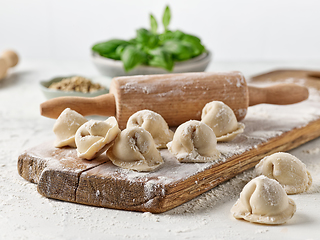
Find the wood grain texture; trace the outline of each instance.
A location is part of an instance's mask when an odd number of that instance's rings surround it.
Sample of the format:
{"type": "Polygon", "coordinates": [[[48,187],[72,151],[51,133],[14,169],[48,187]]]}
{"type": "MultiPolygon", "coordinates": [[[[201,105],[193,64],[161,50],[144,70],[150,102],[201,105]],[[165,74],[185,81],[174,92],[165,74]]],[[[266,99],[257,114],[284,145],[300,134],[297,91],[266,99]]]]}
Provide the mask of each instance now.
{"type": "Polygon", "coordinates": [[[303,86],[300,86],[296,84],[290,83],[284,83],[282,84],[276,84],[268,87],[260,88],[255,87],[251,86],[248,87],[249,93],[249,106],[251,106],[264,103],[281,105],[285,105],[297,103],[308,99],[309,94],[308,89],[303,86]]]}
{"type": "Polygon", "coordinates": [[[148,109],[157,112],[167,121],[168,125],[172,127],[177,126],[191,119],[200,120],[201,116],[201,111],[205,104],[214,100],[223,102],[232,108],[235,113],[238,120],[245,118],[249,100],[247,85],[244,77],[240,72],[220,73],[207,73],[194,73],[155,75],[120,77],[114,78],[110,87],[110,93],[114,94],[116,102],[116,115],[120,128],[124,128],[129,117],[134,113],[140,110],[148,109]]]}
{"type": "Polygon", "coordinates": [[[151,178],[143,181],[136,181],[132,182],[115,176],[113,172],[107,170],[106,163],[90,170],[80,177],[79,187],[77,194],[77,202],[85,204],[113,208],[128,210],[145,211],[156,213],[164,212],[182,204],[201,194],[244,171],[253,167],[264,157],[273,153],[281,151],[287,151],[315,138],[320,136],[320,119],[311,123],[306,127],[293,130],[273,139],[263,144],[256,149],[253,149],[244,153],[239,156],[235,156],[222,163],[213,165],[209,168],[203,171],[198,172],[194,175],[190,174],[187,178],[184,177],[171,183],[165,184],[155,178],[151,178]],[[146,184],[154,179],[152,191],[148,194],[145,194],[146,184]],[[104,193],[102,189],[108,189],[104,193]]]}
{"type": "Polygon", "coordinates": [[[79,113],[84,116],[91,115],[115,116],[116,112],[115,99],[113,94],[105,94],[99,96],[90,98],[80,97],[59,97],[51,99],[45,102],[40,105],[40,114],[47,117],[52,118],[58,118],[61,113],[67,108],[69,108],[79,113]]]}
{"type": "Polygon", "coordinates": [[[0,57],[0,82],[7,74],[7,72],[9,68],[16,66],[19,60],[17,53],[11,50],[7,50],[3,52],[0,57]]]}
{"type": "Polygon", "coordinates": [[[221,101],[228,105],[234,112],[239,122],[246,116],[248,104],[253,105],[261,103],[284,104],[290,104],[299,102],[305,100],[308,96],[308,92],[305,87],[289,84],[264,88],[258,88],[247,86],[245,79],[241,73],[237,72],[221,73],[208,72],[204,73],[191,73],[118,77],[113,79],[110,88],[110,93],[93,98],[69,97],[62,97],[49,100],[40,105],[41,115],[53,118],[57,118],[65,108],[70,108],[85,116],[89,115],[116,116],[121,129],[125,128],[128,118],[137,111],[147,109],[152,110],[162,115],[170,127],[175,127],[189,120],[200,120],[202,108],[209,102],[214,101],[221,101]]]}
{"type": "Polygon", "coordinates": [[[248,105],[248,90],[245,79],[240,72],[218,73],[206,73],[192,73],[136,76],[124,77],[118,77],[113,79],[110,87],[110,93],[94,98],[68,97],[60,97],[43,102],[40,106],[41,115],[52,118],[57,118],[65,108],[70,108],[85,116],[90,115],[116,116],[118,122],[121,129],[125,128],[128,118],[134,113],[140,110],[149,109],[161,114],[171,127],[177,126],[186,121],[193,119],[199,120],[201,115],[201,110],[205,104],[214,100],[224,102],[233,109],[239,121],[245,117],[248,105]]]}
{"type": "MultiPolygon", "coordinates": [[[[188,174],[172,178],[172,172],[166,171],[170,168],[165,166],[161,177],[158,173],[142,174],[143,177],[128,178],[126,171],[122,172],[109,161],[105,154],[92,162],[76,158],[67,160],[63,157],[59,159],[54,157],[48,159],[42,150],[52,153],[56,150],[51,143],[46,143],[26,152],[19,157],[19,174],[27,180],[38,184],[38,192],[46,197],[89,205],[103,207],[136,211],[146,211],[154,213],[164,212],[184,203],[242,172],[255,166],[263,157],[279,151],[287,151],[315,138],[320,136],[320,118],[301,128],[298,128],[271,139],[257,147],[229,158],[224,162],[212,165],[200,171],[194,167],[188,174]],[[162,180],[167,177],[167,181],[162,180]]],[[[64,148],[61,152],[61,156],[64,156],[64,150],[69,157],[75,154],[75,149],[64,148]]],[[[176,167],[177,172],[184,167],[176,167]]],[[[165,162],[171,160],[164,157],[165,162]]]]}
{"type": "MultiPolygon", "coordinates": [[[[165,163],[159,170],[149,173],[138,173],[116,167],[108,160],[105,154],[91,162],[77,158],[75,149],[68,148],[58,149],[54,148],[52,143],[45,143],[21,154],[18,161],[18,173],[27,180],[38,184],[38,192],[47,197],[89,205],[119,209],[157,213],[164,212],[186,202],[244,171],[253,167],[264,157],[270,154],[281,151],[287,151],[320,136],[320,114],[319,114],[290,129],[286,129],[286,124],[281,125],[276,120],[274,124],[274,130],[264,124],[269,121],[260,117],[245,119],[246,128],[244,133],[228,144],[219,143],[218,146],[224,156],[224,160],[217,163],[194,164],[186,163],[180,163],[166,150],[160,150],[165,163]],[[260,141],[264,137],[259,133],[265,130],[265,135],[276,130],[280,133],[260,141]],[[258,140],[254,144],[248,140],[248,136],[255,136],[258,140]],[[233,154],[226,154],[224,148],[233,149],[233,154]]],[[[320,90],[320,82],[308,76],[308,71],[301,75],[300,71],[287,73],[279,71],[257,77],[256,82],[273,79],[280,75],[279,81],[291,81],[307,85],[320,90]]],[[[312,99],[311,105],[315,113],[320,113],[320,98],[312,99]]],[[[296,119],[304,117],[297,111],[290,111],[289,119],[281,118],[284,122],[289,121],[296,115],[296,119]]]]}
{"type": "Polygon", "coordinates": [[[78,158],[75,149],[67,148],[53,148],[53,142],[49,142],[43,143],[38,146],[28,150],[19,156],[18,161],[18,173],[25,179],[31,182],[38,184],[38,192],[46,197],[75,202],[75,192],[78,185],[78,180],[81,173],[91,168],[93,168],[109,160],[101,157],[96,158],[94,161],[88,161],[78,158]]]}

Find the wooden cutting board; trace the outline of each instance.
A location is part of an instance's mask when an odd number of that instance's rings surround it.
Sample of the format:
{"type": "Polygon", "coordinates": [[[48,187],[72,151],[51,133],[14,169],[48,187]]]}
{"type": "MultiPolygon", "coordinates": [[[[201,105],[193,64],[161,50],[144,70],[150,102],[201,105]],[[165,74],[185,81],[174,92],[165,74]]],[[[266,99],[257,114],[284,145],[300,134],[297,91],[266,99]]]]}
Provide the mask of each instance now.
{"type": "Polygon", "coordinates": [[[18,172],[25,179],[38,185],[38,192],[47,197],[77,203],[110,208],[157,213],[161,213],[180,205],[257,164],[260,159],[275,152],[289,150],[320,136],[320,79],[315,72],[295,70],[278,70],[254,77],[250,81],[251,85],[267,85],[271,82],[291,82],[309,86],[310,96],[308,100],[297,104],[281,106],[263,104],[250,107],[246,117],[242,122],[246,125],[245,132],[229,143],[218,143],[218,150],[222,153],[222,157],[217,162],[205,163],[180,163],[166,150],[161,150],[161,154],[165,162],[161,168],[154,172],[143,173],[122,169],[113,165],[104,154],[92,161],[78,159],[75,148],[53,148],[53,141],[48,142],[27,150],[18,157],[18,172]]]}

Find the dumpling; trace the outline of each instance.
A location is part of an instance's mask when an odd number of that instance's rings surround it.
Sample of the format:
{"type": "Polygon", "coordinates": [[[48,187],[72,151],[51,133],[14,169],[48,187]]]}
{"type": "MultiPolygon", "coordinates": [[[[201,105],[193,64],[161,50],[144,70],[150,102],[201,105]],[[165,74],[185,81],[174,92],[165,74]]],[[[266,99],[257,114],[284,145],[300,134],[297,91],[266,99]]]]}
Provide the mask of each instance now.
{"type": "Polygon", "coordinates": [[[163,160],[159,152],[156,147],[153,139],[150,133],[144,129],[140,127],[131,127],[133,128],[128,128],[122,131],[115,141],[114,145],[107,151],[107,155],[114,165],[123,168],[130,169],[138,171],[151,171],[157,168],[162,164],[163,164],[163,160]]]}
{"type": "Polygon", "coordinates": [[[288,197],[285,191],[277,181],[270,179],[265,176],[259,176],[248,183],[243,189],[240,195],[240,197],[235,204],[231,209],[231,212],[235,218],[243,219],[250,222],[254,222],[264,224],[283,224],[293,216],[296,210],[296,206],[293,200],[288,197]]]}
{"type": "Polygon", "coordinates": [[[136,127],[136,126],[141,127],[148,131],[152,136],[155,142],[157,148],[166,148],[166,144],[172,140],[174,133],[169,128],[167,123],[160,114],[157,113],[149,110],[141,110],[132,115],[128,120],[127,124],[127,128],[136,127]]]}
{"type": "Polygon", "coordinates": [[[75,111],[70,109],[71,108],[66,108],[60,115],[57,119],[54,125],[53,130],[56,136],[56,141],[55,139],[54,146],[57,147],[63,147],[65,146],[76,147],[75,140],[75,134],[79,127],[88,121],[86,118],[85,118],[80,114],[75,111]]]}
{"type": "Polygon", "coordinates": [[[105,121],[99,121],[91,120],[81,126],[77,131],[75,136],[75,140],[77,148],[78,157],[84,158],[88,160],[91,160],[105,151],[112,145],[115,139],[120,132],[117,121],[114,117],[110,117],[105,121]]]}
{"type": "Polygon", "coordinates": [[[224,141],[229,141],[233,140],[236,136],[244,131],[245,125],[242,123],[238,123],[235,115],[231,108],[222,102],[220,101],[213,101],[206,104],[202,111],[201,121],[209,126],[214,132],[217,138],[217,142],[224,141]]]}
{"type": "Polygon", "coordinates": [[[167,144],[169,151],[181,162],[207,162],[216,160],[220,157],[220,153],[216,148],[217,142],[216,137],[212,129],[205,124],[199,121],[191,120],[180,125],[177,129],[175,133],[172,141],[167,144]]]}
{"type": "Polygon", "coordinates": [[[288,153],[279,152],[263,158],[256,166],[255,170],[258,175],[264,175],[270,178],[277,180],[282,186],[285,190],[287,194],[294,194],[303,192],[309,189],[312,183],[312,178],[310,174],[307,170],[305,164],[301,162],[298,158],[288,153]]]}

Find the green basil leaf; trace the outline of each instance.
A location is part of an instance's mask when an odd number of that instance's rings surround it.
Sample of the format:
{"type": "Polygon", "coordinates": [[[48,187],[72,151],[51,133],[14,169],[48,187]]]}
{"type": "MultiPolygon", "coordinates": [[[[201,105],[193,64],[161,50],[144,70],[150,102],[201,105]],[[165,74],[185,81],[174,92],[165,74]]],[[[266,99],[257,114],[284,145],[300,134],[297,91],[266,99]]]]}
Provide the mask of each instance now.
{"type": "Polygon", "coordinates": [[[166,6],[163,16],[162,21],[165,31],[169,30],[168,29],[168,26],[170,22],[171,16],[171,14],[169,6],[166,6]]]}
{"type": "Polygon", "coordinates": [[[116,60],[121,60],[121,55],[116,52],[112,52],[107,54],[103,57],[105,57],[116,60]]]}
{"type": "Polygon", "coordinates": [[[172,54],[164,50],[163,48],[159,47],[149,51],[149,56],[150,54],[151,58],[148,62],[148,63],[150,66],[159,67],[163,68],[169,71],[172,71],[174,66],[174,62],[172,56],[172,54]]]}
{"type": "Polygon", "coordinates": [[[150,14],[150,19],[151,31],[153,34],[157,34],[158,25],[156,20],[152,14],[150,14]]]}
{"type": "Polygon", "coordinates": [[[193,54],[193,50],[191,46],[182,42],[175,40],[167,40],[163,46],[164,49],[169,52],[172,53],[174,60],[181,61],[186,60],[192,58],[193,54]]]}
{"type": "Polygon", "coordinates": [[[122,45],[121,45],[117,47],[115,53],[116,51],[116,53],[119,57],[119,61],[120,59],[122,54],[126,46],[122,45]]]}
{"type": "Polygon", "coordinates": [[[151,49],[157,47],[159,42],[159,38],[157,34],[154,34],[147,30],[143,28],[136,30],[137,34],[137,35],[136,39],[137,43],[136,45],[140,44],[142,45],[141,49],[151,49]]]}
{"type": "Polygon", "coordinates": [[[201,42],[200,38],[197,37],[193,35],[189,34],[184,34],[183,38],[180,39],[192,39],[192,40],[200,43],[201,42]]]}
{"type": "Polygon", "coordinates": [[[128,41],[129,44],[136,45],[137,43],[137,39],[135,38],[133,38],[128,41]]]}
{"type": "Polygon", "coordinates": [[[137,38],[136,36],[136,41],[140,43],[147,43],[151,33],[146,29],[142,28],[136,30],[137,38]]]}
{"type": "Polygon", "coordinates": [[[173,38],[176,39],[181,40],[186,34],[183,32],[179,30],[177,30],[173,32],[173,38]]]}
{"type": "Polygon", "coordinates": [[[126,45],[130,44],[126,41],[117,39],[113,39],[106,42],[103,42],[95,44],[92,48],[93,51],[98,53],[101,55],[107,55],[110,53],[115,51],[118,46],[122,45],[126,45]]]}
{"type": "Polygon", "coordinates": [[[201,40],[195,36],[190,35],[186,34],[182,39],[183,44],[185,45],[189,45],[193,50],[193,57],[197,56],[204,52],[205,52],[205,47],[201,44],[201,40]]]}
{"type": "Polygon", "coordinates": [[[149,39],[147,44],[148,48],[152,48],[150,49],[157,47],[159,43],[159,36],[154,34],[152,34],[149,39]]]}
{"type": "Polygon", "coordinates": [[[141,43],[137,43],[135,46],[139,51],[144,51],[145,45],[141,43]]]}
{"type": "Polygon", "coordinates": [[[174,39],[173,32],[172,32],[169,30],[163,33],[159,34],[159,45],[163,45],[165,41],[172,39],[174,39]]]}
{"type": "Polygon", "coordinates": [[[123,63],[125,71],[127,72],[131,70],[137,66],[143,64],[147,62],[147,58],[146,54],[142,51],[131,45],[128,45],[123,51],[121,57],[121,59],[123,63]]]}
{"type": "Polygon", "coordinates": [[[182,33],[184,32],[178,30],[173,32],[169,30],[161,34],[159,34],[160,43],[158,44],[163,45],[165,41],[174,39],[177,40],[181,40],[185,34],[186,33],[182,33]]]}

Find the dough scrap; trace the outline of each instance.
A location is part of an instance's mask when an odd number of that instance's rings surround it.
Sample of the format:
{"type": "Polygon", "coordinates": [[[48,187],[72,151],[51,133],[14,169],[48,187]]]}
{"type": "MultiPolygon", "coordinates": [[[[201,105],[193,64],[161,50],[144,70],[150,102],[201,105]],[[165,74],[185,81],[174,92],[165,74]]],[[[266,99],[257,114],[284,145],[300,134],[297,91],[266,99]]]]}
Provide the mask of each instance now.
{"type": "Polygon", "coordinates": [[[59,148],[65,146],[76,147],[75,140],[75,134],[79,127],[88,121],[86,118],[85,118],[80,114],[75,111],[70,109],[71,108],[66,108],[60,115],[57,119],[53,127],[53,131],[56,135],[56,139],[54,143],[54,146],[59,148]]]}
{"type": "Polygon", "coordinates": [[[140,127],[134,127],[130,128],[127,128],[121,132],[115,141],[114,145],[110,147],[107,152],[107,155],[114,165],[119,167],[143,172],[148,171],[154,170],[164,163],[159,151],[156,147],[155,143],[150,133],[144,129],[140,127]]]}
{"type": "Polygon", "coordinates": [[[264,158],[256,165],[255,170],[257,175],[264,175],[270,178],[277,180],[282,186],[285,190],[287,194],[294,194],[301,193],[307,191],[310,187],[312,183],[312,178],[304,163],[294,156],[288,153],[282,152],[278,152],[264,158]]]}
{"type": "Polygon", "coordinates": [[[110,117],[105,121],[99,121],[91,120],[81,126],[77,131],[75,136],[75,140],[77,148],[78,157],[84,158],[90,160],[98,156],[109,148],[113,144],[115,139],[120,132],[117,121],[114,117],[110,117]]]}
{"type": "Polygon", "coordinates": [[[220,152],[216,148],[217,142],[216,137],[214,133],[211,128],[204,123],[199,121],[191,120],[182,124],[178,127],[175,133],[172,141],[167,144],[169,151],[181,162],[207,162],[216,160],[220,158],[220,152]]]}
{"type": "Polygon", "coordinates": [[[133,114],[128,120],[127,124],[127,128],[136,127],[141,127],[148,131],[152,136],[155,142],[157,148],[166,148],[166,144],[171,141],[172,141],[174,133],[169,128],[167,123],[160,114],[157,113],[150,110],[142,110],[133,114]]]}
{"type": "Polygon", "coordinates": [[[288,197],[285,191],[278,182],[274,180],[262,175],[250,181],[243,189],[240,195],[240,197],[231,209],[231,212],[235,218],[239,219],[243,219],[247,221],[252,222],[264,224],[283,224],[293,216],[296,210],[296,206],[293,200],[288,197]]]}
{"type": "Polygon", "coordinates": [[[213,101],[206,104],[202,111],[201,121],[209,126],[214,132],[216,136],[218,142],[229,141],[233,140],[236,136],[244,131],[245,125],[242,123],[238,123],[235,115],[231,108],[222,102],[220,101],[213,101]]]}

